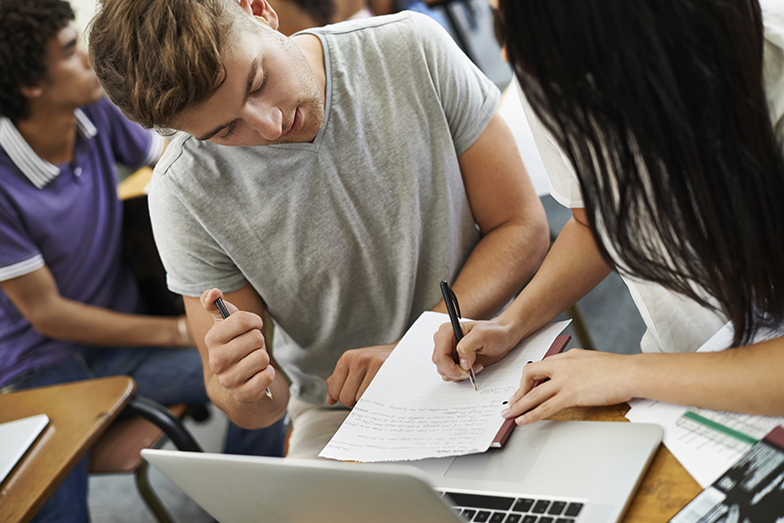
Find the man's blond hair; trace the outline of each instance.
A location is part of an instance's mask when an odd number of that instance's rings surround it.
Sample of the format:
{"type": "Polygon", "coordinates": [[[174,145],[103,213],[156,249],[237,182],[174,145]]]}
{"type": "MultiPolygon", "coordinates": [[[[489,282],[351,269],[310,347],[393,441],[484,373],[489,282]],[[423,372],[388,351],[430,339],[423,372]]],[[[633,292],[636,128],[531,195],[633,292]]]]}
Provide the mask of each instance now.
{"type": "Polygon", "coordinates": [[[250,21],[235,0],[102,0],[100,10],[89,26],[89,55],[90,61],[108,96],[129,118],[148,128],[163,130],[171,127],[174,120],[182,111],[199,105],[215,93],[225,79],[225,68],[221,59],[221,52],[230,39],[235,22],[243,18],[250,21]]]}

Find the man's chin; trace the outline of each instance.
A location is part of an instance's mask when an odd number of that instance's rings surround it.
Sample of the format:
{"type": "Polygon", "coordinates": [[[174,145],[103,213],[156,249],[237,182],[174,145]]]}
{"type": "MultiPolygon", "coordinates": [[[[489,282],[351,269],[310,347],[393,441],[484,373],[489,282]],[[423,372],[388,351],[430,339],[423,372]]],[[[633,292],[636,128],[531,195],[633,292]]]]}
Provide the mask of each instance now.
{"type": "Polygon", "coordinates": [[[324,109],[318,104],[321,102],[317,102],[309,107],[306,113],[305,120],[305,124],[298,134],[298,143],[312,143],[315,139],[324,123],[324,109]]]}
{"type": "Polygon", "coordinates": [[[323,124],[323,114],[321,115],[317,115],[318,121],[306,121],[306,127],[304,126],[296,135],[279,139],[272,142],[267,142],[255,144],[256,145],[268,145],[287,144],[308,143],[312,143],[316,137],[323,124]]]}
{"type": "Polygon", "coordinates": [[[101,86],[99,86],[92,94],[92,96],[88,102],[84,105],[88,105],[99,101],[105,96],[105,92],[101,86]]]}

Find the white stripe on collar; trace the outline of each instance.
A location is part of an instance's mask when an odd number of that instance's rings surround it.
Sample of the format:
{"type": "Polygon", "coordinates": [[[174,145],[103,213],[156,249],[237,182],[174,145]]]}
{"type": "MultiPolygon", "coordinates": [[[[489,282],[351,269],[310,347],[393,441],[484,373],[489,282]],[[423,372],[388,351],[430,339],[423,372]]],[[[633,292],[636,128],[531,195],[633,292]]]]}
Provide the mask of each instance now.
{"type": "Polygon", "coordinates": [[[98,130],[84,112],[80,109],[76,109],[74,113],[77,119],[77,128],[80,133],[85,138],[89,140],[97,134],[98,130]]]}
{"type": "MultiPolygon", "coordinates": [[[[8,117],[1,117],[0,122],[0,144],[13,162],[31,182],[37,189],[42,189],[60,174],[60,169],[56,166],[39,157],[28,144],[8,117]]],[[[99,131],[84,113],[79,109],[75,110],[77,130],[85,139],[92,139],[99,131]]]]}
{"type": "Polygon", "coordinates": [[[152,141],[147,155],[143,161],[142,165],[150,166],[155,164],[155,163],[160,157],[164,150],[166,141],[163,136],[154,131],[152,134],[152,141]]]}

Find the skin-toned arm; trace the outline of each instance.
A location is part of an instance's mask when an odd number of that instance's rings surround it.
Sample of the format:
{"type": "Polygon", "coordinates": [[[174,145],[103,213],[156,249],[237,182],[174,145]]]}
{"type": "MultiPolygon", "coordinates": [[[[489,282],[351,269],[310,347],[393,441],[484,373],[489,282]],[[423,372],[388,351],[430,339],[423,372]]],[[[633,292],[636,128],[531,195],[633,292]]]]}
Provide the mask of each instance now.
{"type": "MultiPolygon", "coordinates": [[[[463,316],[478,319],[489,318],[509,302],[541,264],[549,245],[549,232],[544,211],[520,157],[514,138],[500,115],[496,113],[478,139],[458,159],[469,202],[475,219],[480,228],[481,239],[470,255],[455,281],[451,286],[458,297],[463,316]]],[[[329,401],[332,405],[338,401],[350,407],[354,405],[396,344],[348,351],[341,357],[332,376],[327,380],[329,401]]],[[[446,308],[442,299],[432,310],[446,313],[446,308]]]]}
{"type": "Polygon", "coordinates": [[[451,324],[444,324],[436,334],[433,361],[444,380],[460,380],[469,378],[467,369],[476,363],[482,366],[487,366],[500,360],[520,341],[548,323],[569,306],[575,303],[597,285],[611,272],[611,268],[602,259],[589,228],[587,217],[583,209],[573,209],[573,216],[565,226],[554,243],[540,269],[512,304],[499,317],[487,322],[467,322],[461,324],[464,335],[455,352],[455,339],[451,324]]]}
{"type": "MultiPolygon", "coordinates": [[[[520,388],[512,398],[505,416],[515,418],[519,425],[544,419],[567,407],[612,405],[637,397],[706,408],[769,415],[784,415],[784,387],[780,369],[784,368],[784,337],[751,346],[714,353],[654,354],[623,355],[577,349],[524,366],[520,388]],[[536,380],[547,380],[534,389],[536,380]]],[[[462,357],[480,365],[488,365],[499,360],[520,341],[546,324],[568,306],[578,300],[604,278],[611,271],[601,258],[588,228],[585,211],[574,208],[572,218],[563,229],[537,274],[512,305],[494,321],[463,323],[464,338],[457,348],[462,357]]],[[[437,333],[434,359],[444,380],[465,380],[468,375],[453,363],[454,336],[447,324],[437,333]]]]}
{"type": "Polygon", "coordinates": [[[50,338],[75,342],[90,345],[109,347],[114,346],[159,346],[178,347],[186,345],[181,337],[177,324],[178,318],[125,314],[64,298],[60,293],[55,280],[48,268],[45,266],[23,276],[0,282],[0,286],[15,306],[37,331],[50,338]]]}
{"type": "Polygon", "coordinates": [[[239,290],[225,295],[217,289],[205,291],[200,298],[184,297],[187,316],[202,359],[206,389],[211,400],[236,424],[247,429],[264,428],[279,420],[285,413],[289,397],[288,385],[282,373],[277,372],[275,363],[267,352],[263,331],[263,319],[266,309],[264,303],[256,291],[248,284],[239,290]],[[213,302],[222,296],[230,313],[229,319],[223,320],[213,302]],[[270,400],[264,392],[268,386],[274,398],[270,400]]]}
{"type": "Polygon", "coordinates": [[[525,366],[520,388],[512,398],[504,416],[516,418],[516,423],[521,425],[544,419],[566,407],[612,405],[638,397],[697,407],[754,414],[782,416],[784,412],[784,381],[781,376],[784,365],[784,337],[717,353],[644,354],[622,355],[576,349],[525,366]],[[533,389],[534,380],[548,380],[533,389]]]}
{"type": "MultiPolygon", "coordinates": [[[[549,248],[549,230],[544,210],[524,166],[512,134],[501,116],[497,112],[484,131],[472,146],[459,157],[459,161],[468,199],[482,237],[451,286],[459,300],[462,314],[466,318],[485,319],[494,315],[515,296],[540,266],[549,248]]],[[[447,312],[442,300],[434,310],[447,312]]]]}

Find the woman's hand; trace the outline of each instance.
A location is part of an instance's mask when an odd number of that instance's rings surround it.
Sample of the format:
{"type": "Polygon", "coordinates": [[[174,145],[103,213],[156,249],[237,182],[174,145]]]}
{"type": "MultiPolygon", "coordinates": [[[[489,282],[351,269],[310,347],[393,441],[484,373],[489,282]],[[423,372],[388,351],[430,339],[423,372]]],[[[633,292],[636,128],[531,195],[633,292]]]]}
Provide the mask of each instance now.
{"type": "Polygon", "coordinates": [[[634,371],[635,356],[578,349],[572,349],[565,353],[551,356],[542,361],[528,364],[524,367],[520,388],[511,399],[507,408],[501,414],[506,418],[516,418],[516,424],[521,425],[548,418],[564,408],[576,406],[601,406],[618,404],[627,401],[633,397],[634,371]],[[537,381],[542,382],[534,388],[537,381]]]}
{"type": "Polygon", "coordinates": [[[445,381],[459,381],[469,378],[468,370],[473,367],[475,372],[479,372],[486,366],[501,360],[511,349],[515,347],[518,340],[514,339],[511,329],[496,319],[488,321],[470,322],[461,323],[463,338],[455,347],[455,336],[451,323],[442,324],[434,336],[435,345],[432,360],[436,366],[439,373],[445,381]]]}

